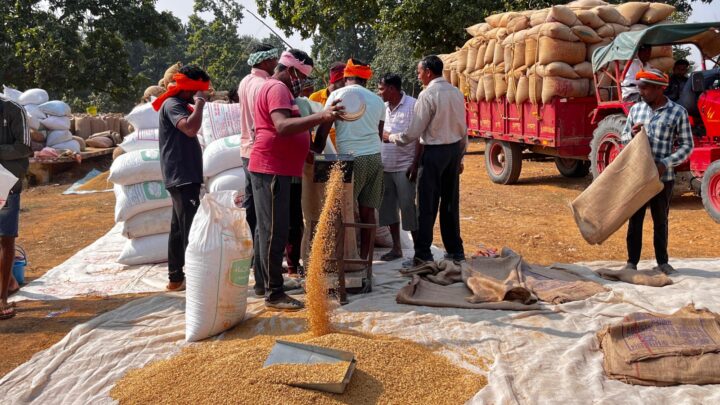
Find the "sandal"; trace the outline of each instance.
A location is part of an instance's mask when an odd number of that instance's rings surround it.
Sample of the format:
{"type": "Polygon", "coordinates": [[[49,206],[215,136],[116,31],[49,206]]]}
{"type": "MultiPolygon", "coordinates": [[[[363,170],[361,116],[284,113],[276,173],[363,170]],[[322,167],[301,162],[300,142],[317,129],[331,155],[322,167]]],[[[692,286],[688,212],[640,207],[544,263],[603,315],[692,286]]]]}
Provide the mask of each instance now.
{"type": "Polygon", "coordinates": [[[396,253],[391,251],[381,256],[380,259],[382,261],[388,262],[403,258],[403,257],[402,253],[396,253]]]}
{"type": "Polygon", "coordinates": [[[0,320],[5,320],[10,319],[16,316],[15,308],[14,308],[12,304],[5,304],[7,305],[0,306],[0,320]]]}

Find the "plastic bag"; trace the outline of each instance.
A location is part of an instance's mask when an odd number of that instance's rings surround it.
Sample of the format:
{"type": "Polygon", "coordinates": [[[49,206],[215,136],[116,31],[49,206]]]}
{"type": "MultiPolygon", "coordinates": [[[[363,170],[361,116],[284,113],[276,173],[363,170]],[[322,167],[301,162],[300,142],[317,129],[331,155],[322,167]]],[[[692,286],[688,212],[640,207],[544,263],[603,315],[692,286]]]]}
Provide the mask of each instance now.
{"type": "Polygon", "coordinates": [[[248,284],[251,260],[253,254],[252,240],[245,217],[245,212],[240,206],[242,198],[238,192],[225,191],[205,195],[201,202],[190,231],[188,247],[186,251],[186,341],[198,341],[218,334],[241,322],[246,312],[248,284]]]}

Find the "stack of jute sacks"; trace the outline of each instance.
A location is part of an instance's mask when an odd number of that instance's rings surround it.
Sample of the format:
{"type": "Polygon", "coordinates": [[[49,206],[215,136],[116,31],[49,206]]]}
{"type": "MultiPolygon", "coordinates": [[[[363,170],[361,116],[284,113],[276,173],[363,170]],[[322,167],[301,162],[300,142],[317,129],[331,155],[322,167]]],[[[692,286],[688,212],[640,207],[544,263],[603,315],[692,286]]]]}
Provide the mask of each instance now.
{"type": "MultiPolygon", "coordinates": [[[[610,5],[600,0],[579,0],[545,9],[495,14],[486,18],[484,22],[465,29],[473,37],[454,53],[441,56],[445,64],[444,77],[460,89],[472,101],[490,101],[504,97],[511,103],[521,104],[529,100],[534,104],[550,102],[555,97],[586,97],[594,94],[593,75],[591,60],[592,54],[597,48],[609,44],[619,33],[636,30],[641,30],[651,25],[670,23],[666,20],[676,9],[672,6],[660,3],[632,2],[619,5],[610,5]]],[[[664,71],[669,71],[674,63],[671,46],[659,46],[653,48],[649,64],[664,71]]]]}
{"type": "Polygon", "coordinates": [[[127,136],[121,146],[123,153],[115,158],[110,170],[109,181],[113,182],[116,199],[115,221],[123,223],[122,233],[128,240],[117,262],[124,264],[134,265],[158,263],[167,261],[168,236],[172,217],[172,202],[162,180],[158,140],[159,115],[149,103],[137,107],[125,118],[135,127],[135,132],[127,136]]]}

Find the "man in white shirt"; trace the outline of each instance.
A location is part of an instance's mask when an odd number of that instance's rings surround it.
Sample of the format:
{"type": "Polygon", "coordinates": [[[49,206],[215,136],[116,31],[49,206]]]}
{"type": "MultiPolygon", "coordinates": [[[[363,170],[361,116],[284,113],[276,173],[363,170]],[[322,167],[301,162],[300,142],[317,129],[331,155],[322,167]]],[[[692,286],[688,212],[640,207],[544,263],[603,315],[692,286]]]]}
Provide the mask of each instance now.
{"type": "MultiPolygon", "coordinates": [[[[379,258],[384,261],[391,261],[403,257],[400,237],[400,211],[402,218],[402,227],[404,231],[408,231],[413,234],[413,238],[417,237],[417,212],[415,203],[418,162],[422,147],[418,141],[414,141],[402,146],[391,143],[383,143],[381,152],[384,171],[384,192],[379,213],[379,226],[389,226],[393,242],[392,250],[379,258]]],[[[381,78],[378,84],[378,90],[386,105],[386,118],[384,132],[388,134],[407,131],[413,118],[416,99],[405,94],[402,90],[402,79],[396,74],[388,74],[381,78]]]]}
{"type": "Polygon", "coordinates": [[[651,55],[651,47],[647,45],[642,45],[637,52],[637,57],[632,62],[624,79],[621,84],[622,96],[622,101],[632,102],[636,102],[640,100],[638,85],[638,80],[635,78],[638,72],[642,70],[650,59],[651,55]]]}

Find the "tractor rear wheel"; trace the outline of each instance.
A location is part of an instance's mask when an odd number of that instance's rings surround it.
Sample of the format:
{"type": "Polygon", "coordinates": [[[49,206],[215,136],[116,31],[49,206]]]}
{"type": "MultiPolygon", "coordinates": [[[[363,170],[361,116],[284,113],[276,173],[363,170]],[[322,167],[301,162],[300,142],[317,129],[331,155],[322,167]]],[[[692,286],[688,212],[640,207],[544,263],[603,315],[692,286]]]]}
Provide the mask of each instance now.
{"type": "Polygon", "coordinates": [[[704,174],[702,179],[701,192],[703,204],[710,217],[712,217],[714,221],[720,223],[720,161],[714,161],[708,168],[704,174]]]}
{"type": "Polygon", "coordinates": [[[567,158],[563,158],[555,157],[555,164],[558,170],[563,176],[571,178],[582,178],[588,175],[590,166],[590,162],[582,160],[567,158]]]}
{"type": "Polygon", "coordinates": [[[485,156],[485,164],[488,175],[494,183],[507,185],[516,183],[519,177],[522,166],[522,150],[519,144],[493,140],[489,140],[486,145],[484,156],[485,156]]]}
{"type": "Polygon", "coordinates": [[[595,180],[617,156],[622,148],[621,138],[621,134],[626,122],[626,117],[621,114],[614,114],[606,117],[599,123],[593,134],[593,138],[591,142],[591,151],[589,156],[590,164],[590,170],[595,180]]]}

